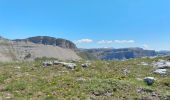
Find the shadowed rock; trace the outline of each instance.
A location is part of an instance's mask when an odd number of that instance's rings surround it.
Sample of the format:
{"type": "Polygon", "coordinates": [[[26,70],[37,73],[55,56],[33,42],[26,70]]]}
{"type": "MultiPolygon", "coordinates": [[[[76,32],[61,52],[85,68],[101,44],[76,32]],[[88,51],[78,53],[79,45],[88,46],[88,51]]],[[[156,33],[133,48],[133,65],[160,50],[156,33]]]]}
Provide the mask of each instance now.
{"type": "Polygon", "coordinates": [[[147,85],[151,85],[155,82],[155,78],[153,77],[145,77],[144,80],[145,83],[146,81],[147,85]]]}
{"type": "Polygon", "coordinates": [[[84,63],[86,64],[81,64],[81,67],[86,68],[90,66],[92,64],[88,63],[84,63]]]}

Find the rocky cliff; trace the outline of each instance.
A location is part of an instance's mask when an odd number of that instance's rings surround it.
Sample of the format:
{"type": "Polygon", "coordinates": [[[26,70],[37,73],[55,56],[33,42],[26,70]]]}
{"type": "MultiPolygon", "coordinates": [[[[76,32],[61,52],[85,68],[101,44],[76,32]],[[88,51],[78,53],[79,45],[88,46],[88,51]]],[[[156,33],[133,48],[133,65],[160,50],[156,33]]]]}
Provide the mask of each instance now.
{"type": "Polygon", "coordinates": [[[20,39],[12,40],[17,42],[21,41],[25,41],[26,42],[27,41],[37,44],[51,45],[56,46],[63,48],[74,49],[74,50],[77,49],[76,45],[72,42],[68,40],[64,39],[51,37],[47,36],[35,36],[37,37],[32,37],[24,39],[20,39]]]}
{"type": "Polygon", "coordinates": [[[67,40],[61,39],[57,39],[50,37],[35,37],[24,39],[17,39],[12,41],[7,39],[5,39],[1,37],[0,40],[0,61],[18,61],[33,60],[37,58],[45,57],[50,58],[54,58],[62,60],[79,60],[80,58],[76,53],[75,51],[76,47],[72,42],[67,40]]]}
{"type": "Polygon", "coordinates": [[[84,49],[79,51],[84,54],[85,53],[94,57],[96,57],[96,59],[105,60],[112,60],[117,59],[119,60],[124,59],[137,58],[144,57],[155,56],[158,54],[153,50],[145,50],[141,48],[130,48],[114,49],[104,49],[100,48],[102,49],[84,49]]]}

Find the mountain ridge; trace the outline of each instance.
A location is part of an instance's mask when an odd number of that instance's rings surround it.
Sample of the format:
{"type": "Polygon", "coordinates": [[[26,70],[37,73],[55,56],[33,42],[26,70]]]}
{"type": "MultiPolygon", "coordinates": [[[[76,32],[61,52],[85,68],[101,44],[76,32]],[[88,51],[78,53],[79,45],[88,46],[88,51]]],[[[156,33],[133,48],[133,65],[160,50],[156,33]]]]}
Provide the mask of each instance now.
{"type": "Polygon", "coordinates": [[[89,55],[87,56],[91,55],[91,57],[101,60],[119,60],[126,59],[135,58],[146,57],[157,56],[157,52],[154,50],[145,50],[142,48],[137,47],[133,48],[121,48],[117,49],[111,48],[107,49],[109,48],[104,48],[88,49],[81,49],[80,52],[89,55]]]}
{"type": "MultiPolygon", "coordinates": [[[[34,43],[26,39],[19,39],[11,40],[3,38],[1,38],[0,45],[0,61],[31,61],[37,58],[41,58],[44,57],[49,58],[53,58],[61,60],[77,60],[81,59],[77,54],[75,51],[76,47],[72,42],[64,39],[60,40],[59,41],[58,45],[53,45],[49,44],[53,42],[49,41],[46,41],[46,38],[43,43],[34,43]],[[46,43],[48,44],[45,44],[46,43]]],[[[50,41],[53,38],[49,38],[50,41]]],[[[36,41],[41,41],[40,39],[36,41]]],[[[53,40],[55,40],[56,41],[54,37],[53,40]]]]}
{"type": "Polygon", "coordinates": [[[115,49],[117,48],[97,48],[89,49],[77,48],[77,46],[71,41],[64,39],[47,36],[34,36],[36,37],[31,37],[24,39],[17,39],[11,40],[0,37],[0,57],[6,59],[16,59],[25,60],[26,58],[29,59],[34,59],[37,57],[49,57],[58,58],[64,60],[73,59],[77,59],[84,58],[88,60],[92,60],[96,59],[101,60],[118,60],[134,58],[147,57],[158,56],[170,54],[170,52],[168,51],[160,51],[150,50],[146,50],[142,48],[137,47],[121,48],[115,49]],[[30,57],[28,55],[32,56],[29,58],[26,57],[30,57]],[[10,54],[11,56],[11,57],[9,56],[10,54]]]}
{"type": "Polygon", "coordinates": [[[52,37],[48,36],[34,36],[36,37],[31,37],[24,39],[15,39],[11,41],[17,41],[15,42],[22,41],[27,41],[32,42],[36,44],[40,44],[49,45],[58,46],[64,48],[75,49],[73,50],[77,49],[76,45],[71,41],[65,39],[52,37]]]}

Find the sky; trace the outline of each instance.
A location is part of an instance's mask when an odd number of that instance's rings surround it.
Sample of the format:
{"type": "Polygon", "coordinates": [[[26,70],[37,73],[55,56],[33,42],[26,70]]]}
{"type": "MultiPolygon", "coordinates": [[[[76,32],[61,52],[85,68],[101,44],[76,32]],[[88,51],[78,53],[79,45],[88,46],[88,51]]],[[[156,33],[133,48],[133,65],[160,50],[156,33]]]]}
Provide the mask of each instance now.
{"type": "Polygon", "coordinates": [[[35,36],[50,36],[58,38],[62,38],[70,40],[74,42],[80,48],[114,48],[137,47],[141,47],[146,49],[163,50],[170,50],[170,12],[170,0],[0,0],[0,36],[11,39],[25,38],[35,36]]]}

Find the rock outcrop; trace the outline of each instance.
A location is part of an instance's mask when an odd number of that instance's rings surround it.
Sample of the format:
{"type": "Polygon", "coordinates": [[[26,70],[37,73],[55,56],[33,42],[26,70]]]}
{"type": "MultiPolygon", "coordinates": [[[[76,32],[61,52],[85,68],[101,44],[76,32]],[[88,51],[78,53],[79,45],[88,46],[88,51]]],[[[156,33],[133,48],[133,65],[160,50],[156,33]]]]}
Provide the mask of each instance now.
{"type": "Polygon", "coordinates": [[[161,69],[170,68],[170,62],[165,60],[159,60],[158,62],[154,62],[153,65],[154,66],[159,69],[161,69]]]}
{"type": "Polygon", "coordinates": [[[32,37],[25,39],[20,39],[12,40],[18,42],[18,41],[22,41],[29,42],[27,41],[37,44],[51,45],[56,46],[63,48],[73,49],[77,49],[76,45],[72,42],[68,40],[59,38],[58,39],[53,37],[45,36],[35,36],[37,37],[32,37]]]}
{"type": "Polygon", "coordinates": [[[166,75],[167,71],[167,69],[158,69],[154,71],[154,73],[159,74],[162,76],[166,75]]]}
{"type": "Polygon", "coordinates": [[[163,76],[167,74],[167,69],[169,69],[170,67],[170,62],[166,60],[161,60],[161,59],[157,62],[153,62],[152,65],[155,66],[153,67],[157,69],[153,72],[156,74],[161,74],[159,75],[163,76]]]}

